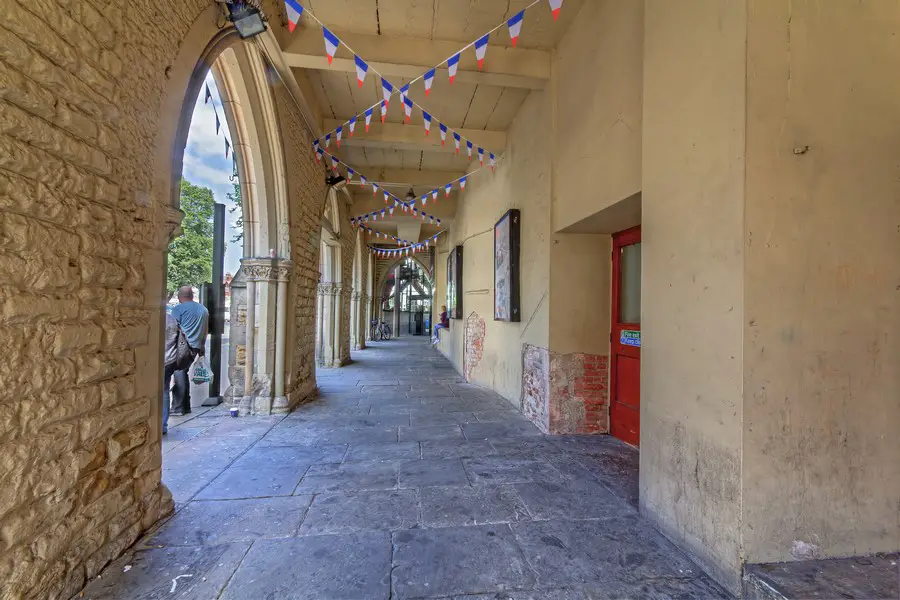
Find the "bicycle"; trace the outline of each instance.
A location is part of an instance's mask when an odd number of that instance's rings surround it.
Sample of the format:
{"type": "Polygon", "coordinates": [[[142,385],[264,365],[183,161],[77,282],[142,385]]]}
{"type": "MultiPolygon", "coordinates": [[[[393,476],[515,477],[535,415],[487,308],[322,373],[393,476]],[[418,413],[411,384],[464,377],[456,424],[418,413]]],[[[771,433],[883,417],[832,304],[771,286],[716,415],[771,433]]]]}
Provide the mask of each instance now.
{"type": "Polygon", "coordinates": [[[376,341],[381,340],[390,340],[392,336],[392,331],[390,326],[383,321],[379,323],[375,321],[373,321],[372,339],[376,341]]]}

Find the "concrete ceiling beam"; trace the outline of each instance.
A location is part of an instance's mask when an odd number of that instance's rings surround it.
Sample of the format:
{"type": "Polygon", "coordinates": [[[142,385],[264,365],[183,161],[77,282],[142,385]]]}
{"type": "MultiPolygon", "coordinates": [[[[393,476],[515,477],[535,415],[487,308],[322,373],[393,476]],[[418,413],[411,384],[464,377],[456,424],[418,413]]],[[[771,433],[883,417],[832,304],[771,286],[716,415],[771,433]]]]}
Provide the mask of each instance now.
{"type": "MultiPolygon", "coordinates": [[[[358,124],[352,138],[346,133],[341,142],[350,146],[402,150],[455,153],[455,144],[450,134],[442,147],[440,133],[437,126],[433,124],[431,134],[426,137],[422,126],[394,123],[374,124],[367,133],[364,127],[358,124]]],[[[464,137],[470,140],[476,145],[499,154],[504,151],[506,144],[506,133],[502,131],[469,129],[455,129],[464,137]]],[[[324,119],[324,131],[332,131],[345,122],[333,119],[324,119]]],[[[465,156],[466,149],[463,143],[460,153],[465,156]]]]}
{"type": "MultiPolygon", "coordinates": [[[[337,35],[352,47],[375,69],[388,77],[411,79],[418,77],[427,69],[453,55],[462,46],[461,42],[348,33],[337,31],[337,35]]],[[[456,79],[461,82],[477,84],[542,90],[550,78],[551,66],[551,55],[549,51],[491,45],[489,49],[483,71],[477,70],[474,52],[471,48],[462,53],[456,79]]],[[[293,67],[355,73],[354,59],[343,46],[330,66],[325,55],[321,29],[304,29],[297,32],[288,40],[284,50],[286,63],[293,67]]],[[[447,68],[438,69],[437,77],[448,77],[447,68]]]]}

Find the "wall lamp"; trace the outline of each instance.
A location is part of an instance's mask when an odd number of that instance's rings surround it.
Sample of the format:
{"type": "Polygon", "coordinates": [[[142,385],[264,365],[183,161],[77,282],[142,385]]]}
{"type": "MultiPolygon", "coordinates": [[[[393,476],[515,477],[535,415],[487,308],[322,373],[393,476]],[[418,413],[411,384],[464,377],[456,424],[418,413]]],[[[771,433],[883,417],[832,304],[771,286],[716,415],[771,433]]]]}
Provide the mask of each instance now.
{"type": "Polygon", "coordinates": [[[248,39],[267,31],[266,20],[255,0],[232,0],[227,3],[229,21],[233,23],[241,38],[248,39]]]}
{"type": "Polygon", "coordinates": [[[326,177],[326,185],[333,187],[337,190],[343,190],[346,186],[346,181],[344,177],[339,175],[334,176],[326,177]]]}

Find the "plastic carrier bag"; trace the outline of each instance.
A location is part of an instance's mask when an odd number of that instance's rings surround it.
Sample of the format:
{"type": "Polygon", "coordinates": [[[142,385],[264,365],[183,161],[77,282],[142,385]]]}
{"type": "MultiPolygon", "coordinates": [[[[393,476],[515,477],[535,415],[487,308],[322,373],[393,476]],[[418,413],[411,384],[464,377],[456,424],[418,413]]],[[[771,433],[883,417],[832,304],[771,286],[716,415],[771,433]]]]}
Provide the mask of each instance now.
{"type": "Polygon", "coordinates": [[[198,356],[192,365],[189,372],[189,378],[192,383],[197,384],[202,384],[211,383],[213,379],[213,375],[209,361],[205,356],[198,356]]]}

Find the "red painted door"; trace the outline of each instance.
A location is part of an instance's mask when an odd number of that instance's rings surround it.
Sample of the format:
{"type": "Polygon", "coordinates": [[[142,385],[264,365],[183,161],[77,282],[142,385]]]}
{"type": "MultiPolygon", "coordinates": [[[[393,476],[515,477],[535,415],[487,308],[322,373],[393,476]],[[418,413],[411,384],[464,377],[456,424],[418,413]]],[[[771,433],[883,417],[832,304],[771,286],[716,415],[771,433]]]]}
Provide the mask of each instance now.
{"type": "Polygon", "coordinates": [[[613,235],[612,267],[613,271],[610,379],[611,390],[610,407],[610,430],[612,435],[634,446],[639,446],[640,392],[640,354],[641,334],[640,325],[641,303],[641,232],[639,226],[613,235]]]}

